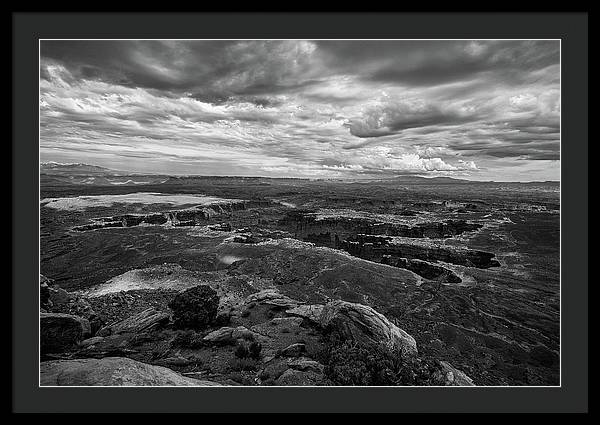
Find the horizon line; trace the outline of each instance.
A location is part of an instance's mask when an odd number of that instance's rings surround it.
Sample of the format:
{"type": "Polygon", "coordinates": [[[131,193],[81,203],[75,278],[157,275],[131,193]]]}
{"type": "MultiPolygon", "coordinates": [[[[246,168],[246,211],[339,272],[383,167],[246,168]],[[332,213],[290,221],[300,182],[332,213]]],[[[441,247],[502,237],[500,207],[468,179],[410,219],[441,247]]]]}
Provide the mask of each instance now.
{"type": "MultiPolygon", "coordinates": [[[[79,165],[95,167],[114,172],[123,173],[127,175],[158,176],[165,176],[178,178],[183,177],[227,178],[248,178],[281,179],[287,179],[317,181],[325,180],[346,181],[354,180],[371,181],[392,180],[405,177],[415,177],[428,180],[435,179],[448,179],[473,183],[556,183],[560,184],[560,180],[503,181],[501,180],[474,180],[464,177],[438,176],[425,176],[421,174],[402,174],[386,177],[278,177],[259,175],[218,175],[196,174],[175,174],[163,173],[141,172],[113,169],[88,163],[77,162],[69,163],[62,163],[55,161],[40,161],[40,165],[49,164],[53,164],[66,166],[73,165],[79,165]]],[[[39,175],[44,173],[40,170],[39,175]]]]}

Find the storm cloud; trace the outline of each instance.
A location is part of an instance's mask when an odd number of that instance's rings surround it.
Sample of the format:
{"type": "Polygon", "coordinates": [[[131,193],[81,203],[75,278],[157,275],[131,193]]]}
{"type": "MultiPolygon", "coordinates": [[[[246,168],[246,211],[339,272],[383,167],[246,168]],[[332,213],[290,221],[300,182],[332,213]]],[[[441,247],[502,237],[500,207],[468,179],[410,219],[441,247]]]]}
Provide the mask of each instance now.
{"type": "Polygon", "coordinates": [[[42,161],[80,162],[133,171],[213,175],[246,175],[350,178],[391,176],[405,174],[456,176],[480,180],[557,180],[560,166],[560,41],[326,41],[297,40],[183,41],[160,40],[88,41],[40,41],[40,153],[42,161]]]}

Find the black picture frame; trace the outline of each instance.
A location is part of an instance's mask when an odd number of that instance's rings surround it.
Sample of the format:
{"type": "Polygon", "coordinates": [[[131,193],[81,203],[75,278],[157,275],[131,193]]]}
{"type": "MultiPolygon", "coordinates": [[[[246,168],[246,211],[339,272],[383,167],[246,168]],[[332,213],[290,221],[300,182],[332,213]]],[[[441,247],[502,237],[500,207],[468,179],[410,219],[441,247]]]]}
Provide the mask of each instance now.
{"type": "Polygon", "coordinates": [[[175,13],[13,13],[12,18],[13,33],[12,46],[12,356],[12,411],[17,412],[225,412],[232,413],[279,412],[588,412],[588,15],[584,13],[175,13]],[[38,387],[38,266],[39,262],[38,179],[38,40],[44,38],[226,38],[230,39],[281,38],[315,39],[324,38],[452,38],[477,39],[508,38],[523,39],[536,38],[561,39],[561,100],[561,387],[487,388],[267,388],[42,388],[38,387]]]}

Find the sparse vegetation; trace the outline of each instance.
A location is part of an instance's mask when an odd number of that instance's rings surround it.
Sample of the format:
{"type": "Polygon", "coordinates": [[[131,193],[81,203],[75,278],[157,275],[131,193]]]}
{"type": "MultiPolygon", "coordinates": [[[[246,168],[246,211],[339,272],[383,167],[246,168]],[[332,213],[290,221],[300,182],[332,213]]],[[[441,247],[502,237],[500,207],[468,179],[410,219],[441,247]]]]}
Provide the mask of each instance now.
{"type": "Polygon", "coordinates": [[[388,385],[392,386],[413,385],[430,385],[431,376],[435,369],[434,362],[419,358],[404,360],[396,353],[381,345],[361,345],[354,341],[345,340],[337,335],[331,334],[324,350],[320,354],[320,360],[325,366],[325,375],[337,385],[367,386],[372,385],[388,385]]]}
{"type": "Polygon", "coordinates": [[[229,362],[229,366],[231,370],[236,371],[254,371],[258,369],[258,360],[251,358],[239,358],[235,357],[229,362]]]}
{"type": "Polygon", "coordinates": [[[182,330],[184,331],[179,331],[171,342],[171,346],[175,348],[199,348],[203,346],[202,337],[193,330],[182,330]]]}
{"type": "Polygon", "coordinates": [[[253,359],[259,359],[262,348],[261,344],[256,341],[250,341],[242,340],[237,342],[234,353],[237,358],[244,359],[248,358],[253,359]]]}

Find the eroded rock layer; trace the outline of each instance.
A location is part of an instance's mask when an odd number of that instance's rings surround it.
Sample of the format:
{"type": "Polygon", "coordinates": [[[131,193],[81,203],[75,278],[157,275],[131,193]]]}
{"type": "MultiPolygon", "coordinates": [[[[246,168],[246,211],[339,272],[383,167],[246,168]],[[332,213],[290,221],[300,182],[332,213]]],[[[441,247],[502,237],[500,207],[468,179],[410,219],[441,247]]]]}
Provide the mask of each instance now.
{"type": "Polygon", "coordinates": [[[449,263],[469,267],[486,268],[499,266],[498,260],[492,259],[496,254],[486,252],[437,244],[435,240],[442,240],[481,229],[484,225],[457,219],[438,221],[427,221],[413,219],[411,214],[385,215],[374,215],[370,218],[359,212],[343,210],[338,212],[339,216],[331,212],[324,213],[301,211],[293,211],[288,213],[281,223],[292,228],[296,237],[320,245],[344,250],[358,257],[409,270],[426,279],[451,283],[459,283],[463,280],[451,269],[435,263],[440,262],[449,263]]]}
{"type": "Polygon", "coordinates": [[[93,218],[91,224],[73,227],[74,231],[87,231],[101,228],[118,227],[131,227],[143,224],[150,225],[160,225],[169,224],[173,226],[193,226],[205,224],[212,218],[224,215],[230,214],[235,211],[240,211],[256,204],[243,201],[223,203],[209,205],[204,207],[153,213],[141,215],[131,214],[119,215],[108,217],[93,218]]]}
{"type": "Polygon", "coordinates": [[[116,357],[108,357],[100,359],[80,359],[45,361],[40,364],[40,385],[45,386],[217,386],[217,383],[185,377],[165,367],[145,364],[128,358],[116,357]]]}

